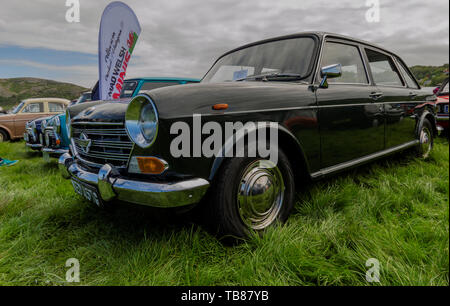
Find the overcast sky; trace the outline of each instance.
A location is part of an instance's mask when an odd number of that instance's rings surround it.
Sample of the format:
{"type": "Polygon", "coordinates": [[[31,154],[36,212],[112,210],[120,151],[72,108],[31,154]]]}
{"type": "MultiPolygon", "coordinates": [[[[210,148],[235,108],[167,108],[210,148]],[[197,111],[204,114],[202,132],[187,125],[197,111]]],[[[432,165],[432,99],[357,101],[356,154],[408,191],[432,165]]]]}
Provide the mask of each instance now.
{"type": "MultiPolygon", "coordinates": [[[[123,0],[136,12],[142,27],[142,31],[128,70],[127,77],[156,76],[202,77],[216,58],[226,51],[247,43],[271,37],[305,31],[328,31],[363,39],[383,46],[397,53],[410,65],[440,65],[449,62],[449,0],[380,0],[380,23],[367,23],[365,16],[367,11],[366,0],[217,0],[123,0]]],[[[97,54],[99,22],[103,10],[110,1],[104,0],[80,0],[81,14],[81,23],[68,23],[65,19],[66,9],[65,0],[24,0],[20,1],[0,0],[0,78],[31,76],[70,82],[91,87],[98,78],[97,54]]]]}

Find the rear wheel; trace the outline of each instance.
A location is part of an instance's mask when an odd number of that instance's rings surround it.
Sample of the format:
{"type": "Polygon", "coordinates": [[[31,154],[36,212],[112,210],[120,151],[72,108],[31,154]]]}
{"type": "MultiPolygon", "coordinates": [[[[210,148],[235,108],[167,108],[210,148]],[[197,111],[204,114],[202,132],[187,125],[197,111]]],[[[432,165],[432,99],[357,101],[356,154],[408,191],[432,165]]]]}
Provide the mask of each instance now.
{"type": "Polygon", "coordinates": [[[217,231],[219,235],[240,238],[246,238],[251,231],[259,232],[278,222],[285,222],[289,216],[293,206],[295,190],[294,178],[289,161],[284,153],[279,149],[278,161],[276,165],[269,160],[260,158],[233,158],[226,161],[218,174],[210,194],[210,200],[207,204],[207,220],[217,231]]]}
{"type": "Polygon", "coordinates": [[[9,139],[8,135],[4,130],[0,129],[0,143],[7,141],[9,139]]]}
{"type": "Polygon", "coordinates": [[[417,152],[418,156],[424,159],[428,158],[433,148],[434,144],[434,140],[433,129],[431,124],[428,119],[424,119],[424,121],[421,128],[420,127],[418,138],[419,136],[419,144],[417,148],[417,152]]]}

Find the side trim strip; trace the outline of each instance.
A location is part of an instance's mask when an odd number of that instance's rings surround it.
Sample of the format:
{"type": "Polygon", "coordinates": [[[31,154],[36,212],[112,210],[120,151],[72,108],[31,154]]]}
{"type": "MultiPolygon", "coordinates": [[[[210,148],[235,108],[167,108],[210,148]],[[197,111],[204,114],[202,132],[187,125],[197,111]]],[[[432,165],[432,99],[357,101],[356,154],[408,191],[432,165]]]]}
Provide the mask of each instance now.
{"type": "Polygon", "coordinates": [[[397,146],[375,153],[366,156],[361,158],[356,159],[333,166],[326,168],[322,169],[319,171],[311,174],[311,179],[317,179],[324,176],[352,167],[362,164],[366,163],[379,158],[408,148],[417,145],[419,142],[419,140],[415,140],[410,142],[397,146]]]}

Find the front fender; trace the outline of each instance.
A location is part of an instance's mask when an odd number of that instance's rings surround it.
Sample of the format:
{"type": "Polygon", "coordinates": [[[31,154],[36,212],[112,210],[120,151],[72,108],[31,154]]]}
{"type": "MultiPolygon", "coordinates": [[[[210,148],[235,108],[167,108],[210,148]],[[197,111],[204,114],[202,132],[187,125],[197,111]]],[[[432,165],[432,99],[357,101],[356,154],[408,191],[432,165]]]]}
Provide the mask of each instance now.
{"type": "Polygon", "coordinates": [[[427,119],[429,120],[432,125],[434,135],[438,135],[437,125],[436,118],[435,114],[427,109],[425,110],[424,110],[419,119],[416,128],[416,135],[420,135],[419,134],[422,128],[424,120],[427,119]]]}
{"type": "Polygon", "coordinates": [[[12,138],[13,135],[11,130],[7,127],[4,125],[0,124],[0,129],[1,129],[7,132],[9,137],[12,138]]]}
{"type": "Polygon", "coordinates": [[[309,168],[307,162],[307,160],[301,145],[297,138],[287,129],[281,125],[275,122],[263,122],[263,124],[254,125],[254,129],[245,129],[245,131],[240,133],[236,132],[233,137],[226,140],[221,150],[222,154],[216,157],[215,158],[210,171],[209,180],[213,180],[222,164],[226,158],[226,152],[235,149],[237,143],[251,133],[254,133],[269,126],[270,129],[275,129],[278,136],[278,147],[284,149],[283,151],[287,154],[291,164],[298,164],[309,172],[309,168]]]}

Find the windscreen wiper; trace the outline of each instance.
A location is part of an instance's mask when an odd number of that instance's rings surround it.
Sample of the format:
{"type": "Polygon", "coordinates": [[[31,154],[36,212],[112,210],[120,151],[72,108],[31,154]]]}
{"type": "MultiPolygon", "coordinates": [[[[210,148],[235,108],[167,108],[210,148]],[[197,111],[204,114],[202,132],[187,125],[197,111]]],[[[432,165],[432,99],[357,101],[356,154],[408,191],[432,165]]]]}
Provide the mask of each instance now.
{"type": "Polygon", "coordinates": [[[243,78],[235,80],[238,81],[242,81],[254,79],[255,80],[261,79],[263,81],[269,81],[278,80],[282,81],[293,80],[298,80],[303,79],[303,76],[299,74],[291,73],[267,73],[265,74],[253,75],[243,78]]]}

